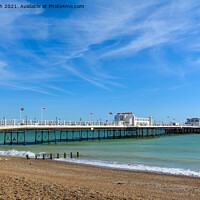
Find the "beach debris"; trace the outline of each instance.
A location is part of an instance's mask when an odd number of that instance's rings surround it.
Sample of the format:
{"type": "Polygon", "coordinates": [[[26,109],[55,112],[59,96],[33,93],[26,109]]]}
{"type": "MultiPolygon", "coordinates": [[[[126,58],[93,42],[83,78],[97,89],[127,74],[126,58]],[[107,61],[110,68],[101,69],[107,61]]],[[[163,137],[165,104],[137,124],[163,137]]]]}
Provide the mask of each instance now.
{"type": "Polygon", "coordinates": [[[7,161],[9,159],[4,159],[0,158],[0,160],[4,160],[7,161]]]}
{"type": "Polygon", "coordinates": [[[119,181],[117,184],[122,184],[124,183],[119,181]]]}

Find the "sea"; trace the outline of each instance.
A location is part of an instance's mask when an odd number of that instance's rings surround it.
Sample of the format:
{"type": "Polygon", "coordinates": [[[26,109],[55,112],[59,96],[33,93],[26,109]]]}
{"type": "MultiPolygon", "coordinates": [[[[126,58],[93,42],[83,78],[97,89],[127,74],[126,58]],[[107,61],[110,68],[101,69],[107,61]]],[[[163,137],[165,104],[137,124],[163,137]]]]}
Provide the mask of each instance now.
{"type": "MultiPolygon", "coordinates": [[[[25,157],[27,153],[32,158],[34,158],[36,153],[38,154],[49,153],[60,153],[60,156],[67,152],[67,158],[60,157],[58,160],[55,155],[54,161],[66,162],[82,164],[115,169],[149,172],[164,174],[180,175],[196,177],[200,177],[200,134],[181,135],[165,136],[150,138],[130,138],[97,140],[81,141],[73,141],[67,142],[65,141],[54,143],[55,142],[34,144],[34,142],[26,145],[3,145],[1,135],[0,156],[4,156],[25,157]],[[78,151],[81,157],[70,158],[70,153],[71,151],[75,156],[78,151]]],[[[30,139],[34,140],[34,137],[30,135],[30,139]]]]}

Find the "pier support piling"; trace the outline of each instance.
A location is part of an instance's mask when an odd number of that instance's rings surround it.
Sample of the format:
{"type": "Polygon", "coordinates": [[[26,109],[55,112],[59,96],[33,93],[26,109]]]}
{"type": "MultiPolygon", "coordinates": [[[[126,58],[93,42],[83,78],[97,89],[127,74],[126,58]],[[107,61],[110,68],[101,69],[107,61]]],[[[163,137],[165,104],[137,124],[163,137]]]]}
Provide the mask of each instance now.
{"type": "Polygon", "coordinates": [[[26,132],[24,130],[24,145],[26,145],[26,132]]]}
{"type": "Polygon", "coordinates": [[[37,142],[37,131],[35,131],[35,145],[37,142]]]}
{"type": "Polygon", "coordinates": [[[4,146],[6,143],[6,132],[4,132],[4,146]]]}
{"type": "Polygon", "coordinates": [[[55,142],[55,144],[57,144],[56,137],[56,131],[54,130],[55,142]]]}

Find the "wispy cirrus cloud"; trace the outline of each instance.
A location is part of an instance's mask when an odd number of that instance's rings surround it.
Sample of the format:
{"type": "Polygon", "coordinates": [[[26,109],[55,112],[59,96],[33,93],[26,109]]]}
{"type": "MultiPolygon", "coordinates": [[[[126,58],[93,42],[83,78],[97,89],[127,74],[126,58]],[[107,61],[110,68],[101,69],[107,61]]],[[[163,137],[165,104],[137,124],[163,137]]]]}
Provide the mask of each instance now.
{"type": "Polygon", "coordinates": [[[100,82],[96,80],[95,80],[91,77],[89,77],[89,76],[82,73],[81,73],[73,68],[72,68],[68,66],[64,66],[64,68],[71,72],[83,80],[87,81],[87,82],[91,83],[91,84],[104,89],[109,90],[110,90],[110,89],[100,82]]]}
{"type": "MultiPolygon", "coordinates": [[[[4,68],[4,76],[9,78],[9,74],[15,81],[30,82],[37,80],[42,83],[51,84],[52,80],[63,80],[74,75],[94,86],[107,90],[112,90],[112,87],[125,87],[120,78],[121,74],[114,75],[113,71],[104,65],[104,61],[111,60],[117,58],[132,57],[136,56],[139,52],[157,47],[164,47],[178,45],[182,47],[182,43],[185,42],[191,44],[184,47],[187,52],[187,46],[194,44],[198,37],[200,22],[194,17],[198,16],[200,2],[194,1],[153,1],[128,1],[124,2],[120,1],[99,1],[92,4],[88,3],[89,15],[87,10],[83,10],[80,14],[77,10],[67,17],[60,17],[43,15],[44,10],[40,9],[19,10],[17,9],[13,12],[4,9],[0,16],[3,21],[0,26],[5,31],[0,31],[0,36],[6,40],[0,42],[0,59],[6,61],[8,67],[4,68]],[[77,65],[87,63],[84,66],[84,73],[77,65]],[[7,59],[14,55],[15,62],[7,59]]],[[[163,64],[159,67],[151,68],[156,71],[162,71],[169,74],[184,74],[186,70],[183,67],[174,69],[163,64]]],[[[55,90],[66,93],[64,89],[54,85],[47,90],[55,90]]],[[[29,3],[24,1],[18,2],[29,3]]],[[[152,57],[156,63],[156,59],[152,57]]]]}
{"type": "MultiPolygon", "coordinates": [[[[198,39],[199,27],[199,21],[195,18],[199,12],[198,8],[200,3],[196,1],[173,1],[169,2],[163,1],[141,1],[140,3],[133,1],[127,1],[127,3],[117,1],[112,3],[112,6],[101,9],[101,6],[97,4],[98,11],[93,13],[90,15],[84,15],[80,17],[64,19],[62,20],[56,25],[57,29],[50,37],[56,37],[58,30],[63,36],[63,42],[67,44],[71,44],[71,47],[64,50],[67,56],[59,57],[65,61],[76,58],[80,58],[94,63],[103,60],[103,61],[118,58],[119,56],[123,58],[134,56],[141,51],[159,47],[166,47],[170,46],[176,48],[178,44],[182,50],[189,51],[189,45],[195,44],[198,39]],[[67,24],[71,31],[62,26],[62,24],[67,24]],[[183,47],[183,43],[188,44],[183,47]]],[[[173,67],[163,65],[163,71],[168,71],[168,74],[177,75],[188,73],[188,69],[180,68],[171,68],[173,67]]],[[[98,65],[93,64],[94,70],[98,65]]],[[[162,64],[158,70],[162,69],[162,64]]],[[[157,71],[157,67],[152,69],[157,71]]],[[[101,68],[105,68],[102,65],[101,68]]]]}
{"type": "Polygon", "coordinates": [[[40,93],[52,96],[57,96],[54,94],[49,92],[37,87],[29,86],[25,86],[19,85],[16,83],[12,83],[0,82],[0,85],[6,87],[4,86],[15,89],[16,90],[21,90],[30,91],[38,93],[40,93]]]}
{"type": "Polygon", "coordinates": [[[189,85],[178,85],[168,88],[168,90],[176,90],[184,88],[188,86],[189,85]]]}
{"type": "Polygon", "coordinates": [[[74,95],[74,93],[72,92],[58,87],[50,85],[45,85],[49,88],[57,91],[64,93],[72,95],[74,95]]]}

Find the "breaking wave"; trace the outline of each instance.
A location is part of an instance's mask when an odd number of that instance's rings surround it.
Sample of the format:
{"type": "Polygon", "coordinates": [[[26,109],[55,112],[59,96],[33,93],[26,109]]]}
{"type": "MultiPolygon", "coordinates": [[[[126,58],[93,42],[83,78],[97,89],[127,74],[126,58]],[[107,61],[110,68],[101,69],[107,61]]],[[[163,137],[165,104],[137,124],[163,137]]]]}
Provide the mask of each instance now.
{"type": "MultiPolygon", "coordinates": [[[[62,158],[58,159],[54,158],[53,160],[58,161],[87,165],[99,167],[107,168],[124,170],[135,171],[146,172],[164,174],[177,175],[195,177],[200,177],[200,171],[196,171],[188,169],[174,168],[159,167],[155,166],[151,166],[139,164],[126,164],[114,162],[107,162],[95,160],[92,161],[90,160],[78,158],[79,159],[75,158],[72,159],[68,157],[66,159],[62,158]]],[[[20,157],[24,157],[28,154],[30,158],[34,158],[35,157],[35,153],[28,151],[21,151],[13,150],[10,150],[6,151],[0,151],[0,156],[5,156],[20,157]]],[[[42,154],[43,152],[39,153],[42,154]]]]}

